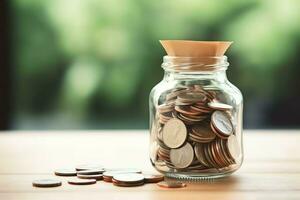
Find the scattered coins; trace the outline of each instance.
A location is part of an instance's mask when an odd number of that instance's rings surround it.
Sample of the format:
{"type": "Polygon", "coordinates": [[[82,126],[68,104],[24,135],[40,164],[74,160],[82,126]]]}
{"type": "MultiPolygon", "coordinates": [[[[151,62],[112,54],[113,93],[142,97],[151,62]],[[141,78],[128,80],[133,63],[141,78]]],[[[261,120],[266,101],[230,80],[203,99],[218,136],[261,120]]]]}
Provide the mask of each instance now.
{"type": "Polygon", "coordinates": [[[186,184],[182,182],[177,181],[173,181],[167,182],[168,181],[163,181],[156,184],[159,186],[165,188],[181,188],[186,187],[186,184]]]}
{"type": "Polygon", "coordinates": [[[239,143],[235,134],[235,127],[232,122],[234,119],[234,111],[233,106],[223,102],[219,99],[225,99],[227,98],[218,96],[219,89],[214,87],[204,87],[198,84],[183,86],[169,90],[161,96],[166,99],[157,107],[155,115],[154,124],[151,128],[151,135],[152,139],[150,148],[151,152],[151,159],[155,166],[165,171],[172,172],[212,173],[217,173],[223,170],[229,170],[229,167],[234,166],[239,160],[241,151],[239,143]]]}
{"type": "Polygon", "coordinates": [[[61,186],[62,184],[62,182],[58,180],[54,179],[39,179],[41,180],[37,180],[33,181],[32,185],[36,187],[54,187],[61,186]]]}
{"type": "Polygon", "coordinates": [[[60,176],[76,176],[77,173],[76,170],[72,169],[58,169],[54,171],[55,175],[60,176]]]}
{"type": "Polygon", "coordinates": [[[87,185],[94,184],[96,183],[96,179],[83,179],[76,178],[68,180],[68,183],[74,185],[87,185]]]}

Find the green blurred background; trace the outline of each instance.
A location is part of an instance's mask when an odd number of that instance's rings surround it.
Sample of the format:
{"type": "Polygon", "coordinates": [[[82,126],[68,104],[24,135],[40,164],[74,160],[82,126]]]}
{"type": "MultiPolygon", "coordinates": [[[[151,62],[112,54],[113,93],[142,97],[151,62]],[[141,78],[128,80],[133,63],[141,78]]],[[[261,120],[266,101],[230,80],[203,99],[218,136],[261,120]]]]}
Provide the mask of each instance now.
{"type": "Polygon", "coordinates": [[[300,1],[294,0],[227,0],[223,1],[211,0],[176,0],[170,1],[142,0],[10,0],[11,45],[12,87],[12,113],[9,128],[14,129],[124,129],[148,128],[148,95],[152,87],[162,79],[163,71],[160,66],[164,52],[158,41],[162,39],[217,40],[230,40],[234,42],[227,54],[230,64],[228,71],[228,77],[243,93],[245,101],[244,124],[246,128],[300,128],[300,78],[300,62],[299,58],[300,48],[300,1]]]}

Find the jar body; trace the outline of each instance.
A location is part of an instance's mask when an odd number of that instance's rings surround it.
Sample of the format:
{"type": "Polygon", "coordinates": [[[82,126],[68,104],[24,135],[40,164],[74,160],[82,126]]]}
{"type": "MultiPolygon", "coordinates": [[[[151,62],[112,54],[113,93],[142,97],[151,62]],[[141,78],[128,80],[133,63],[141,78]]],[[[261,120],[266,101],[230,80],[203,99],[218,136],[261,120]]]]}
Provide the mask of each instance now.
{"type": "Polygon", "coordinates": [[[225,69],[220,71],[200,73],[170,72],[166,71],[163,80],[153,88],[150,94],[149,104],[150,108],[150,160],[155,169],[169,177],[188,179],[197,179],[222,177],[230,174],[235,171],[241,166],[243,159],[242,124],[243,118],[243,101],[241,92],[227,80],[225,69]]]}

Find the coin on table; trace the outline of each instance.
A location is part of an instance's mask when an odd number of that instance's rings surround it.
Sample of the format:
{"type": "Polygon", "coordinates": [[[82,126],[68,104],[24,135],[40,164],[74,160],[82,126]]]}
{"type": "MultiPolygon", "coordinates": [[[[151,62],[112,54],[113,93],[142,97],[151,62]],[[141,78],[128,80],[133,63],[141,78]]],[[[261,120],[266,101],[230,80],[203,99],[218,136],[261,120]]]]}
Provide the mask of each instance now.
{"type": "Polygon", "coordinates": [[[96,179],[83,179],[76,178],[68,180],[69,185],[70,184],[77,185],[87,185],[94,184],[96,183],[96,179]]]}
{"type": "Polygon", "coordinates": [[[170,152],[170,159],[173,165],[177,168],[185,168],[187,167],[193,162],[194,158],[194,151],[192,145],[188,143],[186,143],[183,147],[176,149],[171,149],[170,152]]]}
{"type": "Polygon", "coordinates": [[[162,137],[164,144],[170,148],[177,148],[181,146],[186,141],[187,135],[187,130],[185,125],[181,120],[172,118],[174,119],[170,119],[165,125],[162,132],[162,137]]]}
{"type": "Polygon", "coordinates": [[[87,175],[77,174],[77,177],[83,179],[91,179],[102,180],[103,179],[103,175],[101,174],[87,175]]]}
{"type": "Polygon", "coordinates": [[[211,119],[211,120],[215,129],[222,134],[226,136],[230,136],[233,132],[233,126],[229,117],[225,112],[220,111],[216,111],[212,114],[211,119]]]}
{"type": "Polygon", "coordinates": [[[227,144],[229,152],[233,159],[236,161],[240,155],[240,150],[237,139],[235,135],[232,135],[228,137],[227,144]]]}
{"type": "Polygon", "coordinates": [[[80,165],[76,166],[76,170],[79,171],[85,170],[98,169],[102,169],[104,168],[100,165],[92,164],[82,164],[84,165],[80,165]]]}
{"type": "Polygon", "coordinates": [[[55,175],[60,176],[76,176],[77,173],[75,169],[58,169],[54,171],[55,175]]]}
{"type": "Polygon", "coordinates": [[[123,173],[121,174],[117,174],[113,176],[113,179],[120,182],[124,182],[128,183],[133,182],[137,182],[144,181],[144,176],[142,174],[132,173],[123,173]]]}
{"type": "Polygon", "coordinates": [[[77,174],[84,175],[89,175],[102,174],[104,171],[104,169],[91,169],[89,170],[81,170],[77,172],[77,174]]]}
{"type": "Polygon", "coordinates": [[[105,171],[103,174],[103,180],[106,182],[112,182],[113,175],[114,176],[118,174],[136,173],[141,173],[141,170],[135,169],[131,168],[133,169],[128,168],[128,169],[117,168],[115,169],[109,169],[112,171],[105,171]]]}
{"type": "Polygon", "coordinates": [[[120,174],[114,175],[112,181],[114,185],[119,186],[128,187],[135,186],[139,186],[144,184],[144,176],[142,174],[132,173],[128,173],[126,174],[120,174]]]}
{"type": "Polygon", "coordinates": [[[222,103],[216,101],[212,101],[207,104],[210,108],[218,110],[230,110],[234,108],[230,105],[222,103]]]}
{"type": "Polygon", "coordinates": [[[159,186],[165,188],[181,188],[186,187],[186,184],[182,182],[176,181],[163,181],[156,184],[159,186]]]}
{"type": "Polygon", "coordinates": [[[63,183],[59,180],[53,179],[39,179],[41,180],[37,180],[33,181],[32,185],[36,187],[55,187],[63,185],[61,184],[63,183]]]}
{"type": "Polygon", "coordinates": [[[156,183],[164,180],[164,176],[160,174],[142,174],[144,175],[145,183],[156,183]]]}

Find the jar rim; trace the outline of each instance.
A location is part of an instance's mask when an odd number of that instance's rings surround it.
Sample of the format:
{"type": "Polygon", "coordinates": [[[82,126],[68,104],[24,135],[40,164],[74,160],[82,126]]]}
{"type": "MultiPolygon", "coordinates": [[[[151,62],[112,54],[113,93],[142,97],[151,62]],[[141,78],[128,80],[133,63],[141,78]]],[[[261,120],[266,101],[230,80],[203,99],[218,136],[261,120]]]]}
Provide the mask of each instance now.
{"type": "Polygon", "coordinates": [[[228,61],[227,60],[227,56],[219,56],[193,57],[172,56],[165,55],[163,58],[162,68],[166,71],[190,72],[205,71],[215,71],[226,70],[229,65],[228,61]]]}

